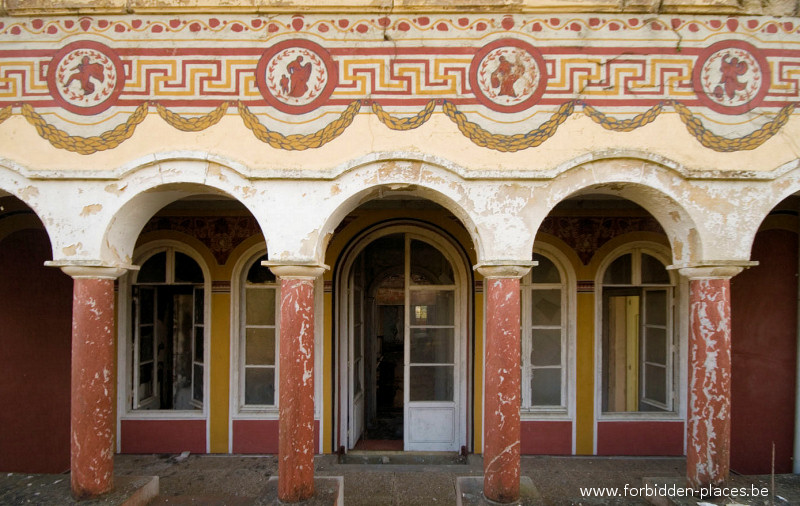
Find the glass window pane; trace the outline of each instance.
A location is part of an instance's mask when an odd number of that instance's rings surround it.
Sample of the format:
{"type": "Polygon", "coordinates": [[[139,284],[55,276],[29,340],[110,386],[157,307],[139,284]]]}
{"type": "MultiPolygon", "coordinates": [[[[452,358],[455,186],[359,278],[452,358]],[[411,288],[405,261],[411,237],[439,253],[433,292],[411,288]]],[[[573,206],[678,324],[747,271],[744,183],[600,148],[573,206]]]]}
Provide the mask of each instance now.
{"type": "Polygon", "coordinates": [[[667,353],[666,330],[661,328],[647,327],[645,328],[646,338],[645,361],[665,365],[667,362],[667,353]]]}
{"type": "Polygon", "coordinates": [[[410,290],[410,297],[411,302],[410,315],[411,325],[454,325],[454,311],[455,307],[453,290],[410,290]]]}
{"type": "Polygon", "coordinates": [[[430,329],[415,328],[411,330],[410,353],[412,363],[454,363],[454,329],[444,328],[430,329]]]}
{"type": "Polygon", "coordinates": [[[561,283],[560,275],[554,263],[546,257],[538,254],[533,254],[533,260],[539,264],[531,269],[532,274],[532,283],[561,283]]]}
{"type": "Polygon", "coordinates": [[[632,284],[632,254],[626,254],[621,256],[612,262],[607,269],[604,275],[603,284],[632,284]]]}
{"type": "Polygon", "coordinates": [[[362,322],[362,306],[363,302],[361,290],[355,288],[353,299],[353,320],[354,324],[358,324],[362,322]]]}
{"type": "Polygon", "coordinates": [[[195,345],[194,361],[199,362],[204,362],[204,329],[200,326],[196,326],[194,329],[194,347],[195,345]]]}
{"type": "Polygon", "coordinates": [[[139,301],[140,305],[139,312],[139,321],[143,324],[152,324],[154,321],[154,290],[151,288],[142,288],[139,293],[139,301]]]}
{"type": "Polygon", "coordinates": [[[410,390],[409,395],[411,401],[453,401],[454,390],[453,377],[453,366],[412,366],[408,368],[410,372],[409,385],[410,390]]]}
{"type": "Polygon", "coordinates": [[[273,368],[245,368],[245,405],[275,405],[275,372],[273,368]]]}
{"type": "Polygon", "coordinates": [[[536,366],[546,366],[561,365],[561,360],[562,338],[560,329],[533,329],[532,334],[531,363],[536,366]]]}
{"type": "Polygon", "coordinates": [[[202,270],[196,261],[186,254],[179,252],[175,252],[175,274],[174,278],[175,282],[196,283],[203,283],[204,279],[202,270]]]}
{"type": "Polygon", "coordinates": [[[248,288],[246,291],[246,325],[275,325],[275,289],[271,288],[248,288]]]}
{"type": "Polygon", "coordinates": [[[355,360],[354,365],[354,395],[359,395],[362,391],[362,381],[361,376],[362,376],[361,372],[363,365],[363,359],[360,358],[355,360]]]}
{"type": "Polygon", "coordinates": [[[140,401],[148,398],[153,395],[153,363],[149,363],[144,365],[140,366],[139,375],[139,379],[138,400],[140,401]]]}
{"type": "Polygon", "coordinates": [[[667,322],[667,294],[666,290],[649,290],[645,292],[645,325],[660,325],[665,326],[667,322]]]}
{"type": "Polygon", "coordinates": [[[649,364],[645,364],[645,398],[666,404],[666,394],[667,390],[666,381],[666,368],[649,364]]]}
{"type": "Polygon", "coordinates": [[[531,290],[532,320],[534,326],[561,326],[561,289],[554,289],[552,290],[531,290]]]}
{"type": "Polygon", "coordinates": [[[194,323],[198,325],[204,324],[204,289],[196,288],[194,291],[194,323]]]}
{"type": "Polygon", "coordinates": [[[532,398],[532,404],[534,407],[539,406],[561,406],[561,368],[549,368],[547,369],[534,369],[532,372],[531,386],[532,398]]]}
{"type": "Polygon", "coordinates": [[[354,334],[354,340],[353,349],[354,359],[359,359],[363,354],[362,335],[363,325],[356,325],[353,330],[354,334]]]}
{"type": "Polygon", "coordinates": [[[412,284],[421,285],[447,285],[454,284],[454,275],[452,267],[449,262],[441,252],[433,246],[423,241],[416,240],[412,240],[410,245],[411,263],[411,280],[412,284]]]}
{"type": "Polygon", "coordinates": [[[644,253],[641,254],[641,271],[642,283],[647,284],[670,284],[670,279],[669,274],[663,263],[654,257],[644,253]]]}
{"type": "Polygon", "coordinates": [[[196,401],[203,402],[203,366],[198,364],[194,364],[193,393],[193,399],[196,401]]]}
{"type": "Polygon", "coordinates": [[[275,329],[269,328],[248,328],[246,331],[245,356],[245,365],[275,365],[276,354],[275,335],[275,329]]]}
{"type": "Polygon", "coordinates": [[[140,326],[139,358],[139,362],[153,361],[154,341],[154,328],[151,324],[147,326],[140,326]]]}
{"type": "Polygon", "coordinates": [[[248,271],[246,279],[248,283],[258,284],[271,283],[276,283],[276,278],[269,268],[261,265],[261,262],[269,259],[266,254],[257,259],[251,266],[248,271]]]}
{"type": "Polygon", "coordinates": [[[137,276],[137,283],[162,283],[166,282],[166,252],[162,251],[153,255],[142,264],[137,276]]]}

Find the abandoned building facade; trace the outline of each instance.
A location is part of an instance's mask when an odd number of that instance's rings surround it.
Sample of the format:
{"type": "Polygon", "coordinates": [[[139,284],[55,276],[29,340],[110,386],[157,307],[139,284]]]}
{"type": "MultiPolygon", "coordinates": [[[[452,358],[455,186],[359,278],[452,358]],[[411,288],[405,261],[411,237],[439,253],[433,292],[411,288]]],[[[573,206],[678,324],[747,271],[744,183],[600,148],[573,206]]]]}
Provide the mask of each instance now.
{"type": "Polygon", "coordinates": [[[791,472],[799,449],[796,407],[800,185],[800,18],[784,3],[713,2],[482,2],[455,10],[440,0],[384,5],[358,1],[261,3],[200,1],[179,8],[145,0],[47,3],[5,0],[0,26],[0,390],[0,471],[71,472],[76,496],[102,495],[113,484],[113,453],[280,453],[280,495],[289,501],[311,494],[314,454],[367,450],[467,452],[484,455],[486,496],[504,502],[518,495],[520,454],[686,456],[690,484],[720,483],[731,469],[745,473],[769,472],[774,442],[777,472],[791,472]]]}

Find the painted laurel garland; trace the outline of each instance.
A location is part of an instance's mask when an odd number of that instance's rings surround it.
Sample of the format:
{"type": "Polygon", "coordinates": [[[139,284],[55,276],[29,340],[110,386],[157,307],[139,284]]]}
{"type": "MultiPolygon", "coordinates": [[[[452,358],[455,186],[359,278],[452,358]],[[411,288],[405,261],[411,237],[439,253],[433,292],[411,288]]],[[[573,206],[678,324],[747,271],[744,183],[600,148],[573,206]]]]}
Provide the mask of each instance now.
{"type": "MultiPolygon", "coordinates": [[[[513,152],[538,146],[554,135],[561,124],[580,106],[586,115],[606,129],[618,132],[629,132],[653,122],[663,111],[665,106],[673,106],[691,135],[705,147],[721,153],[756,149],[773,136],[787,123],[797,104],[785,105],[773,119],[754,132],[738,138],[729,138],[717,135],[707,129],[688,107],[676,101],[665,101],[632,118],[622,120],[611,117],[580,100],[571,100],[563,103],[555,113],[539,127],[526,133],[510,135],[491,133],[473,122],[450,101],[441,101],[443,113],[454,122],[462,133],[477,145],[502,152],[513,152]]],[[[57,148],[86,155],[115,148],[132,136],[137,126],[147,117],[149,110],[148,102],[143,102],[125,122],[97,136],[88,137],[72,136],[50,124],[28,104],[21,104],[20,112],[41,136],[57,148]]],[[[244,103],[238,101],[237,110],[246,125],[259,140],[277,149],[300,150],[319,148],[342,134],[361,111],[362,101],[356,100],[349,104],[338,118],[314,133],[285,135],[268,129],[244,103]]],[[[154,104],[157,112],[164,121],[180,131],[195,132],[204,130],[218,123],[228,110],[229,104],[225,102],[204,116],[187,118],[170,111],[160,104],[154,104]]],[[[372,102],[371,110],[384,125],[393,130],[409,130],[417,128],[430,119],[438,102],[432,99],[418,114],[408,117],[396,117],[389,114],[378,103],[372,102]]],[[[13,114],[13,105],[0,109],[0,124],[13,114]]]]}

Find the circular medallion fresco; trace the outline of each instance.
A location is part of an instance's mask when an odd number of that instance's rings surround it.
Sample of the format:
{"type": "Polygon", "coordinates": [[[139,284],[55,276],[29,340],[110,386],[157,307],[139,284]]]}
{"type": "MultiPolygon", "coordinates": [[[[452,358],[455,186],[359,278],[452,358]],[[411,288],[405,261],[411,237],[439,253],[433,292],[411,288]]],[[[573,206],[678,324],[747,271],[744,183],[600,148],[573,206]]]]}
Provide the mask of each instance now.
{"type": "Polygon", "coordinates": [[[715,43],[700,53],[693,71],[693,80],[696,92],[701,103],[715,111],[725,114],[742,114],[758,106],[768,91],[770,81],[769,68],[766,60],[757,48],[745,42],[732,40],[715,43]]]}
{"type": "Polygon", "coordinates": [[[301,114],[314,110],[328,99],[336,86],[337,76],[335,64],[326,50],[317,44],[306,40],[287,40],[270,47],[259,60],[256,72],[257,83],[260,91],[269,104],[281,111],[293,114],[301,114]]]}
{"type": "Polygon", "coordinates": [[[48,67],[47,81],[50,93],[59,105],[70,112],[82,115],[95,115],[114,105],[122,89],[124,82],[124,73],[121,61],[111,48],[93,41],[79,41],[65,46],[52,59],[48,67]]]}
{"type": "Polygon", "coordinates": [[[479,102],[493,110],[504,112],[516,112],[524,110],[535,104],[541,97],[546,87],[547,77],[544,61],[539,52],[531,45],[515,39],[500,39],[489,44],[478,51],[472,61],[470,68],[470,85],[479,102]]]}

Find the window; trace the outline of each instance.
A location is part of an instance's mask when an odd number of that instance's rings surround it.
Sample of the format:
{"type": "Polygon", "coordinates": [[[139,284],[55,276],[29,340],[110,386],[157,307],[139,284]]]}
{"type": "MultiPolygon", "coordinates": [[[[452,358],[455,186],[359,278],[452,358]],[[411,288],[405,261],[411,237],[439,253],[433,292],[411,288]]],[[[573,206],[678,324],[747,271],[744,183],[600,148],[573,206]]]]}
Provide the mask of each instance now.
{"type": "Polygon", "coordinates": [[[132,332],[131,407],[135,410],[202,410],[204,400],[205,342],[205,296],[203,271],[198,263],[187,254],[168,247],[157,250],[144,260],[131,288],[132,314],[132,332]]]}
{"type": "Polygon", "coordinates": [[[632,412],[668,412],[673,410],[673,358],[675,351],[673,332],[673,289],[670,275],[663,262],[651,253],[641,249],[635,249],[619,256],[612,261],[603,274],[602,298],[603,302],[602,377],[602,412],[607,413],[632,412]]]}
{"type": "Polygon", "coordinates": [[[550,258],[536,252],[532,258],[539,264],[521,281],[522,316],[522,362],[523,408],[546,411],[567,410],[567,323],[568,314],[567,305],[567,292],[564,277],[554,261],[550,258]]]}
{"type": "Polygon", "coordinates": [[[276,278],[269,268],[262,266],[261,262],[267,260],[267,255],[262,253],[248,264],[241,287],[239,350],[239,407],[248,410],[256,410],[277,407],[277,359],[279,351],[278,341],[279,290],[276,278]]]}

